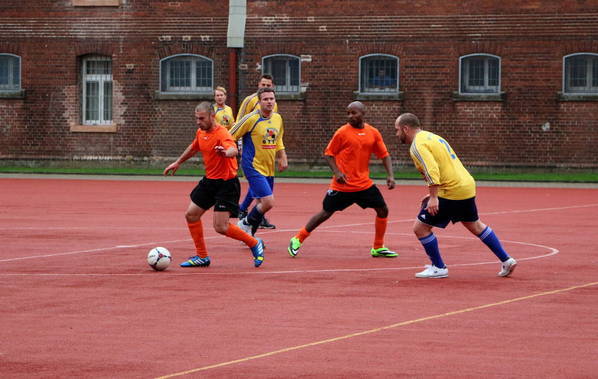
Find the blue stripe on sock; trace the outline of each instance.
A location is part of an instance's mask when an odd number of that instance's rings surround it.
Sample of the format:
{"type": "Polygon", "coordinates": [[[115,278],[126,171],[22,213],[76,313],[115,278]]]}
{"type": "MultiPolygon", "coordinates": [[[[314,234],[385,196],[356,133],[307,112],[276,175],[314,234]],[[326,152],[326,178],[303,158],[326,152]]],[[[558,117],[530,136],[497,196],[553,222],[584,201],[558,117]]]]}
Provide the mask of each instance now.
{"type": "Polygon", "coordinates": [[[438,242],[434,234],[432,232],[430,235],[419,239],[424,248],[426,253],[429,257],[433,265],[439,268],[444,268],[446,267],[440,255],[438,246],[438,242]]]}
{"type": "Polygon", "coordinates": [[[506,261],[510,257],[503,248],[498,238],[492,229],[488,225],[482,233],[478,236],[483,243],[487,245],[490,249],[500,260],[502,262],[506,261]]]}

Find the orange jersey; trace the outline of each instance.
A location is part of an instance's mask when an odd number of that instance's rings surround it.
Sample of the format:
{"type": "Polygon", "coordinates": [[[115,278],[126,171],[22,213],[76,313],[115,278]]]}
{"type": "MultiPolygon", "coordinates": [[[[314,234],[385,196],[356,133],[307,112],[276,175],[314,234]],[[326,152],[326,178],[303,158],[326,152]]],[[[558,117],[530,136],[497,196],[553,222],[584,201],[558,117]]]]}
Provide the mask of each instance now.
{"type": "Polygon", "coordinates": [[[356,128],[348,124],[341,126],[335,133],[325,150],[325,155],[334,157],[337,165],[340,171],[346,175],[347,182],[343,184],[339,183],[333,177],[330,187],[333,190],[344,192],[354,192],[364,190],[372,186],[373,182],[369,176],[369,163],[372,153],[381,159],[389,155],[389,153],[378,130],[365,122],[363,129],[356,128]]]}
{"type": "Polygon", "coordinates": [[[192,144],[193,149],[202,153],[206,173],[205,177],[209,179],[222,179],[226,180],[231,179],[237,176],[238,166],[236,157],[228,158],[217,153],[214,148],[216,146],[222,146],[226,149],[237,146],[235,142],[226,128],[217,123],[215,128],[209,132],[199,129],[197,130],[196,137],[192,144]]]}

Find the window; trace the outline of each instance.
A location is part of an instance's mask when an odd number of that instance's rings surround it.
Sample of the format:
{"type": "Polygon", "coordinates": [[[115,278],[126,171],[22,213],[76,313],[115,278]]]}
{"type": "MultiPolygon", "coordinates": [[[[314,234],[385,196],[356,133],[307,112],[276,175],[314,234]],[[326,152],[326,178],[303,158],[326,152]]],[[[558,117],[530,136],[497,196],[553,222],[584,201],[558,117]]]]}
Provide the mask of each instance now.
{"type": "Polygon", "coordinates": [[[0,54],[0,91],[11,91],[20,90],[20,78],[21,66],[20,57],[10,54],[0,54]]]}
{"type": "Polygon", "coordinates": [[[195,93],[213,93],[213,61],[205,57],[197,55],[177,55],[165,58],[161,61],[160,70],[161,92],[190,94],[195,93]]]}
{"type": "Polygon", "coordinates": [[[88,125],[107,125],[112,123],[112,94],[113,90],[112,81],[112,62],[110,57],[90,56],[84,58],[82,64],[82,106],[83,124],[88,125]]]}
{"type": "Polygon", "coordinates": [[[584,94],[598,94],[598,54],[588,53],[581,54],[574,54],[564,57],[564,92],[569,94],[573,93],[584,94]]]}
{"type": "Polygon", "coordinates": [[[359,66],[359,93],[374,94],[396,94],[399,90],[398,82],[399,72],[399,59],[393,55],[376,54],[361,56],[359,66]]]}
{"type": "Polygon", "coordinates": [[[272,55],[263,58],[263,74],[268,74],[272,75],[275,86],[275,91],[278,93],[300,93],[300,61],[299,57],[288,55],[272,55]]]}
{"type": "Polygon", "coordinates": [[[500,92],[500,57],[487,54],[474,54],[464,56],[460,58],[460,94],[496,94],[500,92]]]}

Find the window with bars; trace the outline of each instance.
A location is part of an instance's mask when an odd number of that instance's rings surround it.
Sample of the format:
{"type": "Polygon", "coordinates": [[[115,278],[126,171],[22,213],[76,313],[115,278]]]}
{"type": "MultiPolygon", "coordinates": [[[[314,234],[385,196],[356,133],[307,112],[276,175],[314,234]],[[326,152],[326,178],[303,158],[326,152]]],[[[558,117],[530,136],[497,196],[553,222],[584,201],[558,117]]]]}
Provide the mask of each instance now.
{"type": "Polygon", "coordinates": [[[366,94],[395,94],[399,92],[399,60],[396,56],[381,54],[372,54],[360,57],[359,70],[359,92],[366,94]]]}
{"type": "Polygon", "coordinates": [[[84,125],[107,125],[112,123],[112,99],[113,95],[112,72],[112,61],[110,57],[94,56],[84,57],[82,64],[82,112],[84,125]]]}
{"type": "Polygon", "coordinates": [[[588,53],[581,53],[577,54],[574,54],[564,57],[564,92],[570,94],[574,93],[583,94],[598,94],[598,54],[588,53]]]}
{"type": "Polygon", "coordinates": [[[213,62],[211,59],[197,55],[177,55],[165,58],[161,61],[160,68],[160,88],[161,92],[170,93],[194,94],[197,93],[213,93],[213,62]]]}
{"type": "Polygon", "coordinates": [[[20,90],[20,81],[21,65],[21,61],[20,57],[15,55],[9,54],[0,54],[0,91],[11,91],[20,90]]]}
{"type": "Polygon", "coordinates": [[[272,75],[274,84],[275,91],[278,93],[300,93],[300,58],[292,55],[284,55],[273,55],[264,57],[262,61],[263,69],[263,74],[268,74],[272,75]]]}
{"type": "Polygon", "coordinates": [[[460,58],[460,93],[465,94],[496,94],[500,92],[500,57],[487,54],[472,54],[460,58]]]}

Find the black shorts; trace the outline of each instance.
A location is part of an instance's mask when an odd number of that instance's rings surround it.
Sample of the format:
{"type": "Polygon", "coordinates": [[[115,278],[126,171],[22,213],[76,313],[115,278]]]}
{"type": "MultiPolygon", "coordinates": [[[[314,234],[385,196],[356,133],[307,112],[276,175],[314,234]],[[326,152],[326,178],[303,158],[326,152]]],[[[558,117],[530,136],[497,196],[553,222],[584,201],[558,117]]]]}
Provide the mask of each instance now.
{"type": "Polygon", "coordinates": [[[228,211],[232,217],[237,217],[239,210],[238,206],[240,195],[240,183],[237,177],[228,180],[218,179],[210,179],[203,177],[190,194],[191,201],[201,208],[207,210],[213,206],[215,212],[223,212],[228,211]]]}
{"type": "Polygon", "coordinates": [[[384,199],[378,188],[374,185],[373,185],[365,190],[354,192],[345,192],[330,190],[328,190],[323,201],[323,209],[328,212],[342,211],[353,204],[357,204],[362,208],[382,208],[387,206],[384,199]]]}
{"type": "Polygon", "coordinates": [[[451,200],[439,197],[439,210],[437,214],[433,216],[428,213],[425,209],[428,203],[427,198],[423,203],[422,201],[421,209],[417,217],[419,221],[428,225],[436,227],[445,228],[450,222],[454,223],[459,222],[476,222],[479,218],[475,201],[475,197],[462,200],[451,200]]]}

